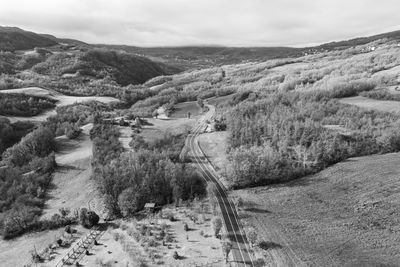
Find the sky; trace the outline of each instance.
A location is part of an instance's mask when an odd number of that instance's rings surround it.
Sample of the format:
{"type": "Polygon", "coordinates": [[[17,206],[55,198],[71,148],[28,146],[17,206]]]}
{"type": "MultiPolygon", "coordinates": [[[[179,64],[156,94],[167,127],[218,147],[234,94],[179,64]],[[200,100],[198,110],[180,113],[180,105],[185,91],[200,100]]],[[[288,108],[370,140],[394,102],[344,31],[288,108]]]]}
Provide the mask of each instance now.
{"type": "Polygon", "coordinates": [[[119,44],[142,46],[224,45],[230,46],[305,46],[371,35],[400,29],[400,3],[396,0],[232,0],[0,0],[0,26],[14,26],[35,32],[52,34],[58,37],[76,39],[90,43],[119,44]]]}

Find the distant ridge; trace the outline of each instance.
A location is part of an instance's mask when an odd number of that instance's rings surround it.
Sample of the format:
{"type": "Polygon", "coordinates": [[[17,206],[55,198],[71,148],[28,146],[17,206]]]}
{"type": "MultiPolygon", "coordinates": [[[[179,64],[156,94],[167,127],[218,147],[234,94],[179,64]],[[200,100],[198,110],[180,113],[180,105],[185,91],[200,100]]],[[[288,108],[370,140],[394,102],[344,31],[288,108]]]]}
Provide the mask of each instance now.
{"type": "Polygon", "coordinates": [[[348,48],[346,47],[361,45],[369,43],[378,40],[383,39],[396,40],[400,40],[400,30],[398,31],[394,31],[371,36],[367,37],[359,37],[347,40],[341,41],[331,42],[320,45],[318,47],[329,49],[348,48]]]}
{"type": "Polygon", "coordinates": [[[32,49],[35,47],[46,47],[58,44],[58,42],[42,35],[33,32],[25,31],[19,28],[15,27],[4,27],[0,26],[0,50],[5,51],[12,51],[19,50],[32,49]]]}
{"type": "Polygon", "coordinates": [[[169,47],[143,47],[124,45],[90,44],[77,40],[65,38],[58,38],[52,35],[46,34],[39,34],[21,29],[16,27],[0,27],[0,51],[10,51],[30,49],[37,47],[46,47],[62,43],[75,46],[90,48],[101,48],[122,50],[143,57],[147,57],[153,61],[167,64],[163,66],[164,70],[168,73],[174,73],[179,69],[187,69],[200,68],[230,64],[235,64],[247,62],[256,62],[289,57],[294,58],[302,56],[306,54],[312,54],[324,51],[339,50],[354,46],[366,44],[381,39],[396,40],[400,40],[400,31],[396,31],[365,37],[360,37],[347,40],[331,42],[315,46],[293,48],[295,47],[230,47],[215,45],[197,45],[169,47]],[[174,67],[171,69],[167,66],[174,67]]]}

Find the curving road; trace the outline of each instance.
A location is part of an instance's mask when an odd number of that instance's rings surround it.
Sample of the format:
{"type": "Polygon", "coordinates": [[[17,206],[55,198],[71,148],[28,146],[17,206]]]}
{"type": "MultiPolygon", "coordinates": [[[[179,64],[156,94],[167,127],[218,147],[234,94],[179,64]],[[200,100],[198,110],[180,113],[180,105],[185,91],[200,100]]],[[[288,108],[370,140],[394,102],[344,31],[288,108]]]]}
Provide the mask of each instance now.
{"type": "Polygon", "coordinates": [[[187,144],[191,153],[191,158],[194,163],[196,163],[200,173],[206,181],[214,183],[215,187],[215,193],[221,212],[221,216],[223,220],[228,237],[233,245],[231,253],[237,266],[254,266],[252,261],[246,236],[240,225],[236,209],[232,202],[228,196],[225,188],[219,180],[216,172],[204,154],[200,147],[196,137],[206,129],[206,120],[211,120],[215,112],[215,108],[213,106],[206,104],[210,110],[198,121],[192,132],[188,137],[187,144]]]}

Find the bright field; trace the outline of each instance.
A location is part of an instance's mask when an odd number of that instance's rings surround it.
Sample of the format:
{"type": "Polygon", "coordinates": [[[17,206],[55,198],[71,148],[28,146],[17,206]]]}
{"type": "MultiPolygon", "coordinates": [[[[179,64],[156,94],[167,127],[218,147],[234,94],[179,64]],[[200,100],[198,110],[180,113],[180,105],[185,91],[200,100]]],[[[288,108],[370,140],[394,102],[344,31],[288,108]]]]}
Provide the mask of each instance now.
{"type": "Polygon", "coordinates": [[[360,96],[355,96],[357,97],[342,98],[340,101],[341,103],[353,105],[363,108],[372,109],[381,111],[386,112],[400,112],[400,103],[399,101],[377,100],[364,97],[360,96]]]}

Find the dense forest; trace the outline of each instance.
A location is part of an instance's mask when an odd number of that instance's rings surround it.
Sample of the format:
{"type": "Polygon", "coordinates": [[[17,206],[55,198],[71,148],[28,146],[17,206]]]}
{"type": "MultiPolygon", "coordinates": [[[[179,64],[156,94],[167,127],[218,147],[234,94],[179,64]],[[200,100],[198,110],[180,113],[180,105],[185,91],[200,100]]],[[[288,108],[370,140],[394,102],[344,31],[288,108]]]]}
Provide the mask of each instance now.
{"type": "Polygon", "coordinates": [[[111,125],[96,123],[91,132],[94,145],[93,154],[93,176],[100,188],[100,190],[105,196],[106,206],[111,216],[129,216],[142,209],[146,202],[153,202],[160,206],[175,201],[191,199],[195,197],[202,197],[205,193],[205,184],[194,168],[183,163],[178,162],[180,151],[184,143],[184,138],[174,137],[169,136],[166,140],[161,139],[149,144],[143,140],[134,142],[139,149],[134,152],[124,152],[118,139],[119,133],[118,129],[111,125]],[[176,149],[170,150],[165,144],[170,141],[175,144],[176,149]]]}
{"type": "Polygon", "coordinates": [[[20,141],[22,137],[23,137],[34,129],[34,125],[30,122],[18,122],[12,123],[6,118],[0,118],[0,161],[1,159],[1,154],[9,147],[20,141]]]}
{"type": "Polygon", "coordinates": [[[22,94],[5,93],[0,93],[0,115],[23,116],[33,116],[37,115],[41,113],[45,110],[55,107],[55,101],[48,98],[35,96],[29,96],[22,94]]]}
{"type": "Polygon", "coordinates": [[[20,142],[9,148],[4,152],[0,170],[0,206],[1,214],[0,218],[2,234],[4,238],[11,238],[37,227],[42,208],[44,204],[46,191],[50,184],[51,180],[51,173],[56,166],[54,154],[55,145],[53,132],[44,127],[40,127],[23,138],[20,142]]]}
{"type": "MultiPolygon", "coordinates": [[[[230,158],[232,162],[232,179],[235,186],[259,185],[286,181],[312,173],[316,172],[328,166],[353,156],[400,151],[400,115],[366,110],[343,104],[332,98],[331,92],[313,92],[307,93],[289,92],[283,93],[271,94],[261,100],[246,100],[230,110],[227,121],[230,132],[230,158]]],[[[352,93],[343,91],[346,95],[352,93]]]]}
{"type": "Polygon", "coordinates": [[[67,137],[73,136],[75,132],[79,131],[80,127],[86,124],[93,122],[95,117],[102,112],[111,111],[111,107],[106,104],[95,101],[92,101],[84,103],[78,103],[70,105],[57,107],[57,114],[48,118],[44,125],[50,129],[55,133],[55,136],[67,135],[67,137]]]}

